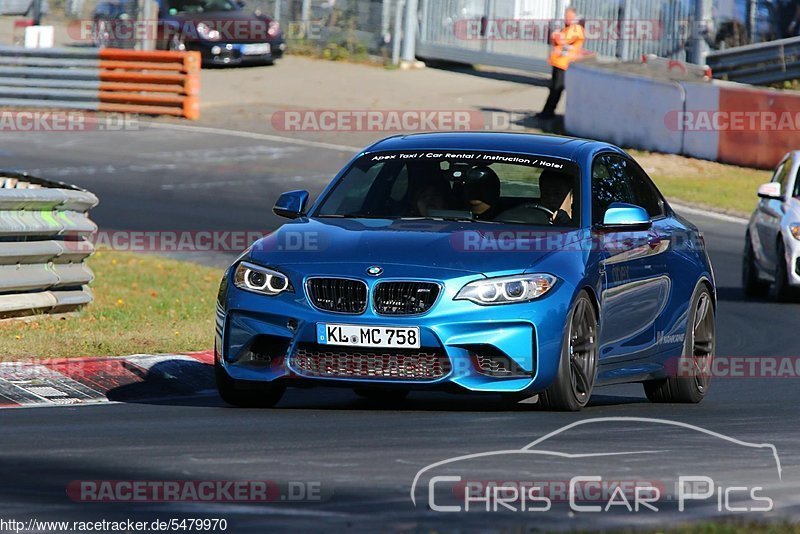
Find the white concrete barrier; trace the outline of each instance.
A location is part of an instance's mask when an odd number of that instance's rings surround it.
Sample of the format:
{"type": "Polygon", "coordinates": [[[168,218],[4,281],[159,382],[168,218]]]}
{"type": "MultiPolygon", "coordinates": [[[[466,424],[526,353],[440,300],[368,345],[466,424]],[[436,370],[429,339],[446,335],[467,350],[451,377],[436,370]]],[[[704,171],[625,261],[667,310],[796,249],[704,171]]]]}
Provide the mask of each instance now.
{"type": "Polygon", "coordinates": [[[568,70],[566,76],[567,101],[565,123],[566,131],[572,135],[604,140],[621,146],[676,154],[758,168],[773,168],[787,151],[800,149],[800,93],[755,87],[739,83],[716,81],[679,81],[630,73],[635,64],[574,63],[568,70]]]}
{"type": "Polygon", "coordinates": [[[670,153],[682,153],[683,132],[668,129],[665,125],[665,116],[683,110],[684,90],[678,82],[663,80],[655,80],[625,73],[616,72],[575,62],[566,72],[567,102],[565,120],[565,127],[569,133],[578,136],[605,140],[621,146],[670,153]]]}
{"type": "MultiPolygon", "coordinates": [[[[681,82],[685,95],[684,109],[674,117],[674,127],[683,132],[683,154],[694,157],[710,160],[718,160],[720,131],[715,128],[710,120],[719,108],[720,98],[720,89],[718,85],[709,83],[691,83],[681,82]]],[[[673,122],[670,117],[667,121],[667,127],[673,127],[673,122]]]]}

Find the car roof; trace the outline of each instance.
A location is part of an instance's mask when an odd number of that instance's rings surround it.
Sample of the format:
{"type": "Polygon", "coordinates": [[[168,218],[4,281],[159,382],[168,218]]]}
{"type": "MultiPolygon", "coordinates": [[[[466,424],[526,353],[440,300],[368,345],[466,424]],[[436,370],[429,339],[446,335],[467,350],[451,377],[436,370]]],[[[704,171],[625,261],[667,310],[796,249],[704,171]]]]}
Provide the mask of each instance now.
{"type": "Polygon", "coordinates": [[[619,148],[610,144],[592,140],[556,135],[524,133],[498,132],[446,132],[441,133],[424,133],[394,136],[380,141],[369,147],[365,152],[439,149],[512,152],[517,153],[550,156],[576,161],[576,154],[582,149],[590,148],[594,150],[605,148],[620,152],[619,148]]]}

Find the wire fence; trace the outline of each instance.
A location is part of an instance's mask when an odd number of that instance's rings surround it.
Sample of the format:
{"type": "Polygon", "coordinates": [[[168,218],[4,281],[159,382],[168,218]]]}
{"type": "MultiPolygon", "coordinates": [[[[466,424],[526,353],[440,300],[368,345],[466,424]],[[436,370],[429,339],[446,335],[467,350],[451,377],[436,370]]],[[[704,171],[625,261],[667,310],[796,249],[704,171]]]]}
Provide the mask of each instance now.
{"type": "MultiPolygon", "coordinates": [[[[423,57],[471,63],[485,63],[545,71],[551,32],[561,29],[564,7],[571,6],[577,10],[586,30],[587,38],[583,48],[602,57],[635,60],[647,54],[684,61],[696,56],[694,47],[709,45],[713,49],[737,46],[761,38],[766,19],[775,18],[773,0],[758,0],[753,19],[757,27],[751,31],[743,22],[694,20],[698,0],[418,0],[418,49],[423,57]],[[706,35],[698,36],[707,22],[710,26],[706,35]]],[[[333,59],[365,59],[369,56],[397,57],[402,34],[406,0],[246,0],[245,9],[260,12],[280,22],[287,40],[290,53],[309,53],[333,59]]],[[[50,0],[53,6],[64,11],[68,17],[92,19],[97,4],[130,3],[133,19],[137,0],[50,0]]],[[[0,6],[12,11],[20,11],[34,0],[0,0],[0,6]]],[[[716,14],[724,0],[711,0],[716,14]]],[[[747,10],[733,9],[739,18],[747,17],[747,10]]],[[[750,5],[748,0],[732,0],[735,6],[750,5]]]]}
{"type": "Polygon", "coordinates": [[[295,52],[307,50],[320,52],[332,59],[356,59],[360,56],[375,55],[388,55],[391,49],[398,6],[404,4],[403,0],[288,0],[250,0],[247,5],[247,9],[257,9],[280,22],[289,45],[295,52]]]}

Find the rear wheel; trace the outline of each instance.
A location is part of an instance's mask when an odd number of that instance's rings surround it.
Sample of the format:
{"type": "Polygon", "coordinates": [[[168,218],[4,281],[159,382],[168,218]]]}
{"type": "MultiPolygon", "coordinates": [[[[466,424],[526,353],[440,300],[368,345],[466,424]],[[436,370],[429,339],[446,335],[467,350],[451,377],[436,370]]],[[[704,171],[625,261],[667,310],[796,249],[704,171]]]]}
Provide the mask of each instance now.
{"type": "Polygon", "coordinates": [[[388,390],[368,388],[355,388],[354,391],[358,396],[371,401],[379,403],[392,403],[401,401],[407,397],[410,391],[405,390],[396,390],[392,389],[388,390]]]}
{"type": "Polygon", "coordinates": [[[776,262],[777,262],[776,271],[776,276],[775,289],[777,300],[781,302],[797,302],[799,290],[789,284],[789,274],[783,241],[779,239],[777,247],[776,262]]]}
{"type": "Polygon", "coordinates": [[[744,289],[746,295],[750,297],[763,297],[767,295],[769,290],[769,283],[758,278],[758,270],[755,261],[755,255],[752,246],[751,238],[748,232],[746,237],[742,268],[742,282],[744,289]]]}
{"type": "Polygon", "coordinates": [[[239,407],[266,408],[276,405],[282,397],[285,391],[285,387],[268,384],[260,384],[236,380],[230,377],[227,372],[220,364],[215,363],[215,375],[217,387],[221,398],[228,404],[239,407]]]}
{"type": "Polygon", "coordinates": [[[587,293],[581,291],[568,317],[568,325],[562,345],[562,351],[558,373],[553,383],[539,397],[539,403],[545,409],[561,411],[578,411],[588,404],[596,378],[598,363],[598,342],[597,338],[598,322],[592,302],[587,293]]]}
{"type": "Polygon", "coordinates": [[[706,395],[710,380],[710,371],[715,349],[715,314],[711,294],[706,285],[701,285],[692,300],[688,321],[683,353],[677,367],[676,375],[665,379],[644,382],[644,390],[649,400],[656,403],[699,403],[706,395]]]}

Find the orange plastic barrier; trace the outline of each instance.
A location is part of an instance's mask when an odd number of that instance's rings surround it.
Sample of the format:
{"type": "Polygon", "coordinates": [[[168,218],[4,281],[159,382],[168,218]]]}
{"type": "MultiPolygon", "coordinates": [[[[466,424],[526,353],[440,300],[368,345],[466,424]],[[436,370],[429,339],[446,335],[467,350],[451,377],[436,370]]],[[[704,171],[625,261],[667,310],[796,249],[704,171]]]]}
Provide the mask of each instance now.
{"type": "Polygon", "coordinates": [[[199,97],[201,57],[199,52],[173,51],[142,51],[106,48],[99,51],[101,73],[99,94],[100,110],[127,113],[158,114],[182,116],[191,120],[199,120],[199,97]]]}

